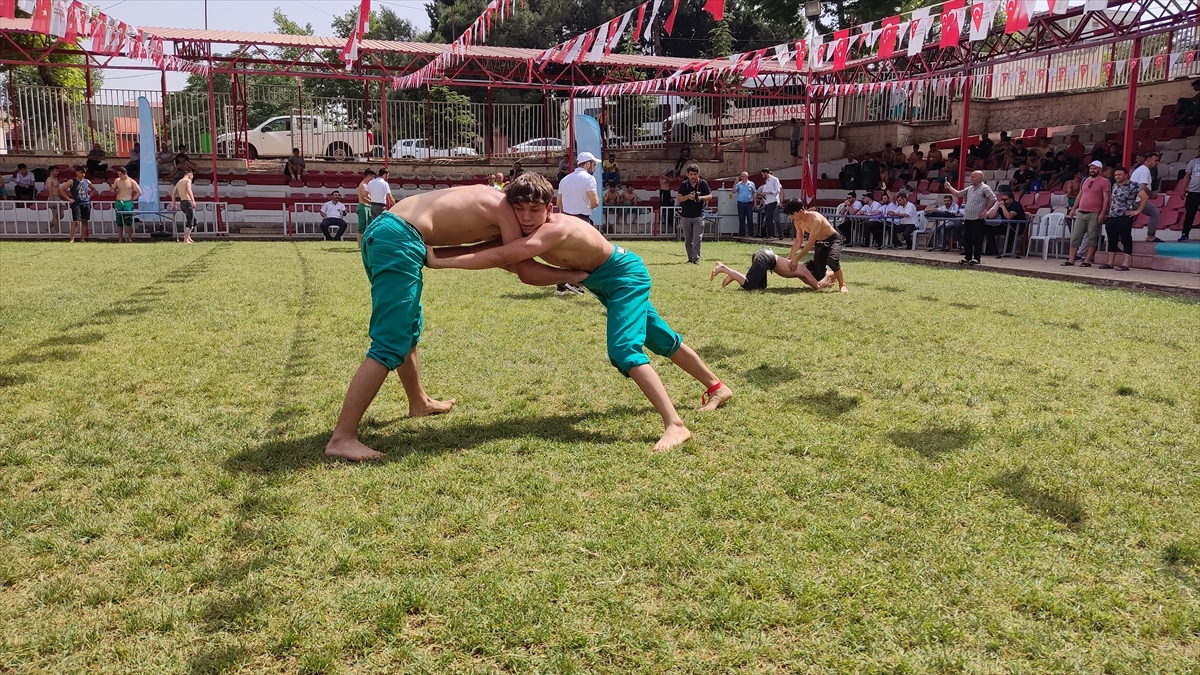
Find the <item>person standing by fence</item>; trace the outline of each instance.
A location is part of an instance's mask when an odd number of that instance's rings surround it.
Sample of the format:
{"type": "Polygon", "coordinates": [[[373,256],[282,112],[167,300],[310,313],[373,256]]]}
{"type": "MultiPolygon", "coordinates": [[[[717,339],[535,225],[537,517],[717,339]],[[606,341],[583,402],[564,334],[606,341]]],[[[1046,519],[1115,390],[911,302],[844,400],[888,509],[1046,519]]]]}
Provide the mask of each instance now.
{"type": "Polygon", "coordinates": [[[763,221],[759,233],[759,237],[771,239],[775,238],[775,219],[776,213],[782,193],[782,187],[780,181],[772,175],[770,168],[762,168],[761,173],[763,183],[759,186],[758,190],[763,206],[763,221]]]}
{"type": "Polygon", "coordinates": [[[132,243],[132,212],[141,194],[141,189],[137,182],[128,175],[127,167],[118,165],[115,170],[118,174],[113,184],[115,191],[114,210],[116,214],[115,228],[118,236],[118,243],[125,241],[132,243]]]}
{"type": "Polygon", "coordinates": [[[395,203],[391,193],[391,187],[387,180],[388,174],[388,169],[380,169],[376,177],[368,182],[366,188],[370,204],[370,216],[371,222],[395,203]]]}
{"type": "Polygon", "coordinates": [[[735,185],[731,197],[735,198],[738,218],[738,228],[739,236],[745,237],[753,233],[754,202],[756,187],[753,182],[749,180],[748,173],[743,171],[735,185]]]}
{"type": "Polygon", "coordinates": [[[86,168],[78,165],[75,169],[75,178],[60,186],[60,194],[65,199],[70,200],[70,207],[72,216],[69,243],[74,243],[76,230],[80,230],[80,242],[85,244],[89,231],[91,212],[91,199],[98,194],[86,176],[86,168]]]}
{"type": "Polygon", "coordinates": [[[992,189],[984,182],[982,171],[974,171],[970,176],[971,184],[958,191],[948,181],[944,187],[953,197],[963,197],[964,225],[964,258],[959,264],[979,264],[982,256],[983,237],[985,224],[984,213],[992,209],[996,202],[996,196],[992,189]]]}
{"type": "Polygon", "coordinates": [[[183,244],[194,244],[191,234],[195,225],[195,214],[194,209],[196,201],[192,190],[193,176],[193,170],[185,169],[183,175],[172,190],[171,196],[173,208],[177,208],[185,213],[184,237],[183,244]]]}
{"type": "Polygon", "coordinates": [[[712,196],[710,188],[706,181],[700,178],[699,166],[692,164],[686,167],[686,177],[679,189],[680,226],[682,227],[688,263],[700,265],[702,237],[704,229],[703,213],[705,206],[712,196]]]}
{"type": "MultiPolygon", "coordinates": [[[[591,225],[596,226],[591,217],[592,210],[601,204],[595,176],[597,161],[594,155],[587,151],[578,153],[576,160],[576,167],[574,171],[559,182],[559,192],[557,200],[558,209],[563,213],[584,221],[591,225]]],[[[584,291],[581,287],[573,284],[559,283],[556,290],[559,295],[583,295],[584,291]]]]}

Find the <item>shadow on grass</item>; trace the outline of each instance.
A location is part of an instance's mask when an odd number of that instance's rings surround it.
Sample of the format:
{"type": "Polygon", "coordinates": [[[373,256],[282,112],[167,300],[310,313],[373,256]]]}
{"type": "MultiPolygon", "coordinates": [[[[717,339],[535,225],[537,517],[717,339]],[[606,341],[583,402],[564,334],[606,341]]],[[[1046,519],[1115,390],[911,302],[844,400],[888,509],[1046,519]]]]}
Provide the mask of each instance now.
{"type": "Polygon", "coordinates": [[[793,400],[809,409],[811,413],[824,417],[836,417],[847,413],[860,405],[860,398],[856,396],[845,396],[832,389],[828,389],[822,394],[797,396],[793,400]]]}
{"type": "Polygon", "coordinates": [[[706,363],[713,363],[722,361],[739,356],[745,353],[746,349],[735,347],[731,347],[718,343],[701,346],[695,349],[696,351],[706,363]]]}
{"type": "Polygon", "coordinates": [[[1047,326],[1053,328],[1063,328],[1081,332],[1085,329],[1079,321],[1073,321],[1069,323],[1058,321],[1054,321],[1042,320],[1042,323],[1047,326]]]}
{"type": "Polygon", "coordinates": [[[879,290],[885,292],[898,294],[903,293],[906,291],[904,289],[896,286],[889,285],[879,286],[879,290]]]}
{"type": "Polygon", "coordinates": [[[359,254],[360,250],[356,247],[352,248],[348,247],[343,247],[341,248],[325,248],[321,249],[325,252],[336,253],[352,253],[359,254]]]}
{"type": "Polygon", "coordinates": [[[307,408],[294,402],[293,393],[296,381],[310,368],[314,355],[313,345],[314,338],[311,326],[310,308],[315,306],[315,290],[313,273],[306,259],[301,253],[297,244],[293,240],[292,244],[300,268],[302,289],[287,360],[284,365],[274,407],[269,419],[274,424],[284,426],[307,412],[307,408]]]}
{"type": "Polygon", "coordinates": [[[215,675],[235,670],[251,658],[251,654],[243,647],[237,645],[202,649],[189,661],[187,675],[215,675]]]}
{"type": "Polygon", "coordinates": [[[1008,317],[1015,317],[1018,316],[1007,309],[1001,309],[994,312],[998,315],[1008,317]]]}
{"type": "Polygon", "coordinates": [[[921,295],[917,297],[921,300],[929,302],[939,302],[940,300],[939,298],[929,295],[921,295]]]}
{"type": "Polygon", "coordinates": [[[556,297],[553,292],[543,291],[529,291],[531,292],[515,293],[509,293],[499,296],[504,299],[515,300],[545,300],[550,297],[556,297]]]}
{"type": "Polygon", "coordinates": [[[935,460],[948,453],[964,449],[979,438],[979,433],[971,426],[960,426],[955,428],[941,427],[932,427],[928,429],[913,431],[903,431],[897,430],[890,432],[889,437],[892,442],[898,446],[913,450],[923,457],[935,460]]]}
{"type": "Polygon", "coordinates": [[[811,291],[812,289],[806,286],[774,286],[763,289],[763,293],[767,293],[785,295],[797,294],[811,291]]]}
{"type": "Polygon", "coordinates": [[[1079,497],[1073,494],[1059,494],[1034,485],[1029,482],[1029,470],[1023,467],[1014,471],[1001,473],[989,481],[990,485],[1003,491],[1020,502],[1028,510],[1061,522],[1073,529],[1078,527],[1087,519],[1086,511],[1079,497]]]}
{"type": "Polygon", "coordinates": [[[106,333],[99,331],[92,331],[90,332],[73,335],[66,334],[55,337],[48,338],[41,343],[41,346],[47,347],[81,345],[86,345],[93,344],[102,340],[106,337],[106,333]]]}
{"type": "Polygon", "coordinates": [[[70,348],[56,348],[43,351],[24,351],[15,355],[5,362],[9,365],[34,364],[49,362],[66,362],[74,360],[80,354],[79,350],[70,348]]]}
{"type": "MultiPolygon", "coordinates": [[[[366,425],[361,439],[365,444],[385,454],[384,462],[401,460],[411,455],[434,455],[472,448],[495,440],[538,439],[560,443],[585,443],[598,444],[635,441],[651,443],[658,439],[645,436],[616,436],[606,433],[582,430],[576,426],[582,422],[645,415],[648,409],[617,407],[602,412],[510,418],[484,423],[464,423],[443,428],[399,429],[389,434],[382,430],[391,422],[366,425]]],[[[340,461],[326,458],[323,453],[330,434],[323,433],[268,442],[236,454],[224,463],[225,470],[232,472],[271,472],[304,469],[317,464],[340,461]]]]}
{"type": "Polygon", "coordinates": [[[956,302],[950,302],[949,305],[956,308],[966,310],[972,310],[977,309],[980,305],[975,304],[956,302]]]}
{"type": "Polygon", "coordinates": [[[762,389],[769,389],[801,377],[804,373],[789,366],[774,366],[767,364],[761,364],[760,366],[743,372],[742,378],[762,389]]]}
{"type": "Polygon", "coordinates": [[[34,379],[25,373],[0,373],[0,388],[3,388],[17,386],[30,382],[34,379]]]}

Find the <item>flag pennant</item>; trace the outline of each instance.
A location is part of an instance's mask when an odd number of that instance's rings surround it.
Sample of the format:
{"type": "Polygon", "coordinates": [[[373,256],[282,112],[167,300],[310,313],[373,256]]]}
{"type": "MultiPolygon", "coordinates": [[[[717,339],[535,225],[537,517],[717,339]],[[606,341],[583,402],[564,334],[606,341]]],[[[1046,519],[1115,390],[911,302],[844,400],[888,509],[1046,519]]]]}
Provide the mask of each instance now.
{"type": "Polygon", "coordinates": [[[882,20],[882,25],[880,37],[878,54],[880,58],[890,58],[894,53],[897,42],[900,20],[900,16],[892,16],[882,20]]]}
{"type": "Polygon", "coordinates": [[[667,35],[671,35],[673,30],[675,18],[682,0],[673,0],[672,8],[664,23],[664,29],[667,35]]]}
{"type": "Polygon", "coordinates": [[[50,30],[52,9],[52,0],[37,0],[31,24],[31,30],[36,33],[43,34],[49,34],[50,30]]]}
{"type": "Polygon", "coordinates": [[[703,8],[712,15],[714,21],[722,21],[725,3],[725,0],[706,0],[705,4],[703,8]]]}
{"type": "Polygon", "coordinates": [[[609,55],[614,48],[618,45],[626,30],[632,18],[633,10],[628,10],[620,19],[615,32],[611,34],[610,39],[605,48],[605,56],[609,55]]]}
{"type": "Polygon", "coordinates": [[[1005,8],[1006,14],[1005,33],[1008,34],[1028,29],[1030,24],[1030,19],[1026,0],[1006,0],[1005,8]]]}
{"type": "Polygon", "coordinates": [[[943,4],[941,16],[941,31],[939,47],[944,49],[957,46],[960,39],[962,22],[965,4],[965,0],[948,0],[943,4]]]}
{"type": "Polygon", "coordinates": [[[834,32],[834,70],[837,71],[843,70],[846,66],[847,56],[849,51],[850,37],[850,29],[845,29],[834,32]]]}
{"type": "Polygon", "coordinates": [[[609,37],[609,24],[603,24],[589,33],[592,37],[590,41],[591,43],[585,61],[598,61],[604,53],[604,49],[609,37]]]}
{"type": "Polygon", "coordinates": [[[650,32],[655,29],[655,20],[658,14],[662,1],[663,0],[654,0],[649,18],[646,27],[645,32],[642,36],[643,39],[648,39],[647,37],[650,32]]]}
{"type": "Polygon", "coordinates": [[[1102,11],[1107,9],[1108,4],[1107,0],[1086,0],[1084,6],[1084,10],[1088,12],[1095,11],[1102,11]]]}
{"type": "Polygon", "coordinates": [[[909,41],[907,49],[908,56],[915,56],[919,54],[923,48],[925,39],[929,31],[932,26],[933,18],[929,16],[930,8],[924,7],[913,10],[910,18],[909,35],[909,41]]]}
{"type": "Polygon", "coordinates": [[[0,0],[0,18],[15,19],[15,14],[17,7],[16,0],[0,0]]]}
{"type": "Polygon", "coordinates": [[[869,50],[874,48],[881,34],[881,29],[871,29],[864,32],[862,43],[865,49],[869,50]]]}
{"type": "Polygon", "coordinates": [[[67,17],[68,5],[65,0],[53,0],[49,34],[59,38],[65,38],[67,31],[67,17]]]}

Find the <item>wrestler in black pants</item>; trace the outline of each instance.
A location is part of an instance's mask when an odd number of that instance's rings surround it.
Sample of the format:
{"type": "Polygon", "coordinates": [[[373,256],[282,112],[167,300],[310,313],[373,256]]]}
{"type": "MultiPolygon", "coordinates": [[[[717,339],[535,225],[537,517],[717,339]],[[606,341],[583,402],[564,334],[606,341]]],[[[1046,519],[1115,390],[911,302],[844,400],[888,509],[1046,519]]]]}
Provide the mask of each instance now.
{"type": "Polygon", "coordinates": [[[964,221],[964,259],[978,261],[982,258],[983,238],[985,224],[985,220],[981,219],[969,219],[964,221]]]}

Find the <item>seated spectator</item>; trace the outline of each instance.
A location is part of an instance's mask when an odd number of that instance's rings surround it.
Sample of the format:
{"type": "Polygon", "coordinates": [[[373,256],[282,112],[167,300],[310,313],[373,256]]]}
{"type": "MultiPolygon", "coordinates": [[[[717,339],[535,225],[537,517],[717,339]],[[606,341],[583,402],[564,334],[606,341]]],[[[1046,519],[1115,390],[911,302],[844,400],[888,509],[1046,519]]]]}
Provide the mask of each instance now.
{"type": "Polygon", "coordinates": [[[141,152],[140,143],[135,143],[129,153],[129,161],[126,165],[126,169],[128,176],[136,181],[140,178],[140,156],[141,152]]]}
{"type": "Polygon", "coordinates": [[[1074,170],[1071,160],[1064,151],[1058,151],[1054,157],[1044,160],[1042,164],[1043,174],[1042,178],[1045,184],[1048,189],[1054,189],[1060,186],[1074,175],[1074,170]]]}
{"type": "Polygon", "coordinates": [[[1029,158],[1029,151],[1025,146],[1024,139],[1017,139],[1014,143],[1012,150],[1010,151],[1011,161],[1010,166],[1018,166],[1023,162],[1027,162],[1029,158]]]}
{"type": "Polygon", "coordinates": [[[1027,216],[1023,206],[1010,193],[1002,193],[994,207],[985,214],[985,218],[990,221],[1017,221],[1015,235],[1010,234],[1009,225],[1003,222],[990,222],[985,225],[985,235],[987,239],[987,244],[992,246],[997,253],[996,257],[1001,258],[1003,253],[1012,253],[1026,228],[1027,216]],[[1001,251],[1000,243],[1005,240],[996,238],[1007,237],[1008,249],[1001,251]]]}
{"type": "Polygon", "coordinates": [[[340,191],[334,190],[330,199],[321,208],[320,212],[323,218],[320,225],[325,240],[342,240],[347,228],[347,224],[344,218],[348,207],[340,201],[341,197],[340,191]],[[338,230],[335,236],[331,236],[330,229],[336,226],[338,230]]]}
{"type": "Polygon", "coordinates": [[[1107,149],[1105,154],[1105,158],[1102,163],[1108,169],[1113,170],[1120,165],[1122,157],[1122,147],[1115,140],[1107,142],[1107,149]]]}
{"type": "Polygon", "coordinates": [[[1187,126],[1200,124],[1200,79],[1196,79],[1191,85],[1196,94],[1189,98],[1181,98],[1177,100],[1177,107],[1172,120],[1172,126],[1187,126]]]}
{"type": "Polygon", "coordinates": [[[919,144],[914,144],[911,151],[906,158],[907,162],[910,167],[917,161],[923,157],[923,153],[921,153],[919,144]]]}
{"type": "Polygon", "coordinates": [[[618,224],[624,222],[624,210],[617,207],[623,206],[623,201],[616,184],[608,183],[603,195],[602,202],[605,207],[612,207],[605,209],[605,215],[606,225],[614,222],[618,224]]]}
{"type": "Polygon", "coordinates": [[[835,218],[836,221],[835,226],[842,234],[846,241],[850,243],[852,230],[853,220],[844,216],[851,216],[858,215],[862,208],[862,203],[856,198],[856,193],[852,191],[848,193],[846,198],[836,209],[836,215],[843,216],[841,219],[835,218]]]}
{"type": "Polygon", "coordinates": [[[951,155],[945,162],[942,172],[943,177],[947,177],[956,182],[959,170],[959,161],[957,156],[951,155]]]}
{"type": "Polygon", "coordinates": [[[926,211],[926,217],[932,219],[932,232],[929,251],[940,250],[948,253],[951,234],[956,241],[961,241],[961,233],[963,225],[961,219],[962,211],[952,195],[945,194],[941,205],[934,211],[926,211]]]}
{"type": "Polygon", "coordinates": [[[922,152],[919,151],[915,153],[916,157],[914,161],[910,162],[910,166],[912,178],[917,180],[924,179],[928,173],[929,169],[929,165],[922,152]]]}
{"type": "Polygon", "coordinates": [[[916,205],[908,201],[908,195],[904,192],[900,192],[896,197],[896,203],[892,212],[899,220],[894,225],[893,234],[895,246],[903,248],[910,248],[913,244],[913,237],[917,227],[917,212],[916,205]]]}
{"type": "Polygon", "coordinates": [[[88,177],[94,177],[98,175],[102,180],[104,178],[108,168],[108,164],[102,163],[106,156],[105,152],[99,143],[93,143],[93,147],[87,156],[86,166],[88,177]]]}
{"type": "Polygon", "coordinates": [[[1029,167],[1027,161],[1022,161],[1017,165],[1017,169],[1013,175],[1009,186],[1012,192],[1017,194],[1018,196],[1030,190],[1035,174],[1029,167]]]}
{"type": "Polygon", "coordinates": [[[691,162],[692,152],[690,145],[685,144],[681,146],[677,160],[674,169],[674,174],[677,176],[681,175],[682,168],[691,162]]]}
{"type": "Polygon", "coordinates": [[[173,174],[175,170],[175,153],[171,151],[166,141],[163,141],[156,158],[159,176],[169,176],[173,174]]]}
{"type": "Polygon", "coordinates": [[[602,165],[602,184],[606,186],[611,185],[616,186],[620,186],[620,170],[615,159],[610,157],[603,160],[602,165]]]}
{"type": "MultiPolygon", "coordinates": [[[[879,203],[874,200],[870,191],[866,191],[862,196],[857,215],[867,217],[877,216],[882,214],[882,208],[879,203]]],[[[865,221],[861,219],[845,219],[843,223],[839,229],[846,238],[847,243],[846,247],[854,246],[854,240],[851,236],[855,224],[862,224],[865,226],[870,226],[870,221],[865,221]]]]}
{"type": "MultiPolygon", "coordinates": [[[[14,192],[15,199],[19,201],[33,201],[36,197],[37,192],[36,187],[36,178],[34,174],[29,171],[25,163],[19,163],[17,172],[13,176],[15,185],[14,192]]],[[[4,184],[1,180],[0,184],[4,184]]]]}
{"type": "Polygon", "coordinates": [[[178,182],[186,173],[190,172],[195,173],[196,167],[187,154],[185,146],[179,146],[173,158],[174,169],[169,178],[169,182],[174,183],[178,182]]]}
{"type": "Polygon", "coordinates": [[[1086,147],[1081,143],[1078,135],[1070,135],[1070,143],[1065,150],[1066,154],[1076,161],[1081,163],[1083,158],[1086,154],[1086,147]]]}
{"type": "Polygon", "coordinates": [[[622,196],[624,206],[633,207],[637,206],[638,202],[638,198],[632,184],[625,184],[624,188],[621,193],[621,198],[622,196]]]}
{"type": "Polygon", "coordinates": [[[1002,131],[998,142],[994,145],[990,156],[999,163],[1000,167],[1005,169],[1009,167],[1012,158],[1010,154],[1013,147],[1013,144],[1009,137],[1008,133],[1002,131]]]}
{"type": "Polygon", "coordinates": [[[930,144],[926,158],[929,164],[928,165],[930,170],[941,170],[945,165],[945,161],[942,153],[935,144],[930,144]]]}
{"type": "Polygon", "coordinates": [[[510,181],[521,175],[525,173],[525,171],[522,166],[521,162],[518,160],[513,162],[513,164],[508,175],[508,180],[510,181]]]}
{"type": "Polygon", "coordinates": [[[561,181],[565,177],[571,173],[572,169],[570,159],[570,153],[568,152],[558,161],[558,167],[557,180],[561,181]]]}
{"type": "Polygon", "coordinates": [[[505,176],[503,173],[498,172],[490,175],[488,184],[496,190],[503,191],[506,185],[505,176]]]}
{"type": "Polygon", "coordinates": [[[991,157],[995,144],[985,132],[976,148],[976,152],[975,157],[982,159],[986,159],[991,157]]]}
{"type": "Polygon", "coordinates": [[[302,182],[306,168],[306,163],[298,148],[293,148],[292,154],[287,160],[284,167],[286,175],[290,182],[302,182]]]}
{"type": "Polygon", "coordinates": [[[895,207],[890,201],[890,195],[885,191],[878,201],[874,203],[874,207],[867,215],[876,218],[866,222],[867,242],[868,247],[873,245],[880,250],[884,244],[885,218],[891,216],[895,207]],[[874,245],[876,237],[880,244],[874,245]]]}
{"type": "Polygon", "coordinates": [[[1036,148],[1041,156],[1044,158],[1049,157],[1054,155],[1054,151],[1049,142],[1048,138],[1044,136],[1039,136],[1037,139],[1037,144],[1036,148]]]}
{"type": "Polygon", "coordinates": [[[1029,169],[1034,175],[1030,188],[1031,190],[1038,191],[1042,190],[1042,183],[1040,179],[1040,174],[1042,170],[1042,159],[1041,155],[1036,149],[1032,149],[1029,153],[1027,161],[1027,165],[1029,169]]]}

